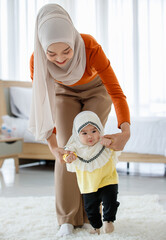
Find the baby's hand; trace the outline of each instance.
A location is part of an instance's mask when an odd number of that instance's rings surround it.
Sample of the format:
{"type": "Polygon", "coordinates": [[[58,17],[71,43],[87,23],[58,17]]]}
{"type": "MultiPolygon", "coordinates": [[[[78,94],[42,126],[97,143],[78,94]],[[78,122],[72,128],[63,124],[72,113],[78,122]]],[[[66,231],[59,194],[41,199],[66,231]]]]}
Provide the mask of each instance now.
{"type": "Polygon", "coordinates": [[[112,145],[112,140],[104,137],[102,137],[101,140],[101,144],[108,148],[110,148],[111,143],[112,145]]]}
{"type": "Polygon", "coordinates": [[[71,163],[76,160],[77,156],[74,152],[69,153],[71,154],[66,154],[63,156],[63,160],[67,163],[71,163]]]}

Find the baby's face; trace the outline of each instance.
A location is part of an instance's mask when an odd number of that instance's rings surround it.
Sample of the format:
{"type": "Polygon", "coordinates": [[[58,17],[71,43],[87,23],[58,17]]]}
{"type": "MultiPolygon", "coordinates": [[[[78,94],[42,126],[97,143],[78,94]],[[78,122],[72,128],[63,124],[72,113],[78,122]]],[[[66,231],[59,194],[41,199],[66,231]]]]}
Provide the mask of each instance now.
{"type": "Polygon", "coordinates": [[[96,144],[100,139],[100,133],[97,128],[92,125],[88,125],[82,129],[79,134],[80,139],[81,143],[85,145],[92,146],[96,144]]]}

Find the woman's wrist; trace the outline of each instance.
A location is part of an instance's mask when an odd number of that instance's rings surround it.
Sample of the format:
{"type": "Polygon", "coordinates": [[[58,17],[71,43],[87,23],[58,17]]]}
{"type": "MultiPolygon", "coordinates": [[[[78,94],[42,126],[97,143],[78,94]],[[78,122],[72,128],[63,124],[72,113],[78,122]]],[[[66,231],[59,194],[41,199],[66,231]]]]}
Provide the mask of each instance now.
{"type": "Polygon", "coordinates": [[[125,122],[120,125],[120,126],[122,133],[123,133],[127,136],[128,136],[129,139],[130,135],[130,124],[127,122],[125,122]]]}
{"type": "Polygon", "coordinates": [[[56,134],[52,133],[50,137],[47,139],[48,145],[51,151],[51,152],[55,150],[57,147],[58,149],[58,146],[56,138],[56,134]]]}

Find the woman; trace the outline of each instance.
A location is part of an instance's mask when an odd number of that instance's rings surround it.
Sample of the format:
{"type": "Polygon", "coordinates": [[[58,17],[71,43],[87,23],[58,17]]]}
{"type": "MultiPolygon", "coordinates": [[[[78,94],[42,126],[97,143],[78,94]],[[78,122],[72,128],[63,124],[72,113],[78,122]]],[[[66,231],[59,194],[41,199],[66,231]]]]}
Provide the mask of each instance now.
{"type": "Polygon", "coordinates": [[[63,148],[67,142],[72,132],[73,120],[78,113],[85,110],[89,110],[95,112],[99,117],[103,125],[105,125],[113,101],[118,121],[118,126],[121,130],[121,133],[105,136],[111,139],[111,143],[109,147],[115,150],[122,150],[129,138],[130,134],[130,116],[126,98],[110,65],[109,61],[105,55],[101,47],[92,36],[85,34],[79,34],[75,28],[68,13],[60,6],[56,4],[47,4],[39,12],[36,21],[35,34],[34,55],[31,56],[30,64],[31,70],[31,78],[33,78],[33,93],[30,120],[30,129],[38,140],[47,139],[48,145],[52,153],[56,157],[55,171],[56,211],[59,224],[61,226],[57,236],[62,236],[72,233],[74,226],[81,226],[88,220],[83,208],[82,198],[77,183],[75,173],[67,172],[65,163],[63,165],[63,155],[68,152],[63,148]]]}

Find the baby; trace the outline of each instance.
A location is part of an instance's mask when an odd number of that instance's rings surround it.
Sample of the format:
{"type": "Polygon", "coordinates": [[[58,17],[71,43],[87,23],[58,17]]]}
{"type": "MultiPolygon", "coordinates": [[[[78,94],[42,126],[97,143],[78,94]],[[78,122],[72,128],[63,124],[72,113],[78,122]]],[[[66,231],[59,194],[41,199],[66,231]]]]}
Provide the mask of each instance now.
{"type": "Polygon", "coordinates": [[[89,221],[93,228],[92,233],[96,233],[100,234],[100,229],[103,225],[103,229],[104,233],[109,233],[113,232],[114,228],[113,222],[115,221],[116,217],[117,209],[120,203],[117,201],[118,187],[118,175],[116,169],[116,164],[119,153],[105,147],[110,145],[111,141],[112,140],[104,138],[103,140],[104,146],[100,142],[101,138],[104,134],[104,129],[98,116],[94,112],[88,111],[83,111],[76,116],[74,120],[73,125],[72,135],[64,148],[72,153],[64,155],[64,160],[67,164],[67,170],[72,172],[76,172],[78,184],[80,191],[83,196],[85,210],[87,214],[89,221]],[[103,206],[103,223],[102,225],[102,221],[100,211],[100,206],[101,202],[103,206]]]}

